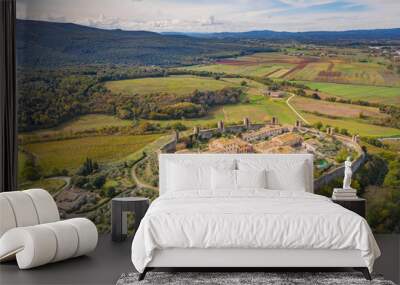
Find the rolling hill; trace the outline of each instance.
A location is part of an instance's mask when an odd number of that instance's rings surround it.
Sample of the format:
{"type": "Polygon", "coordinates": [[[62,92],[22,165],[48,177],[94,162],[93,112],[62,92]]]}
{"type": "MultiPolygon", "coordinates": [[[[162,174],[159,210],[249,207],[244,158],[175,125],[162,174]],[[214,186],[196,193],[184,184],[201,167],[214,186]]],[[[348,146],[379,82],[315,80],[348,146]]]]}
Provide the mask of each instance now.
{"type": "MultiPolygon", "coordinates": [[[[299,32],[280,32],[267,30],[240,32],[204,33],[196,33],[180,34],[194,37],[220,39],[252,39],[275,40],[285,41],[292,40],[307,43],[307,42],[320,43],[346,43],[369,42],[377,41],[381,42],[396,41],[400,41],[400,28],[396,28],[392,29],[383,29],[361,30],[335,31],[321,31],[299,32]]],[[[177,33],[167,33],[170,35],[177,35],[177,33]]]]}
{"type": "MultiPolygon", "coordinates": [[[[218,39],[203,39],[181,35],[164,35],[152,32],[140,31],[106,30],[68,23],[60,23],[26,20],[17,20],[17,58],[19,66],[42,67],[49,67],[65,65],[94,64],[118,64],[171,66],[184,63],[192,64],[206,57],[213,56],[218,57],[256,51],[251,45],[222,41],[218,39]]],[[[268,51],[265,48],[260,50],[268,51]]]]}
{"type": "Polygon", "coordinates": [[[400,41],[400,29],[372,30],[361,30],[337,32],[301,32],[297,33],[268,31],[253,31],[238,33],[191,33],[187,34],[177,33],[159,33],[144,31],[107,30],[68,23],[60,23],[26,20],[17,20],[17,58],[19,66],[40,67],[53,67],[69,65],[94,64],[119,64],[171,66],[185,64],[196,64],[207,58],[217,58],[263,51],[274,51],[264,41],[290,41],[332,43],[347,42],[400,41]],[[258,39],[252,42],[247,39],[258,39]]]}

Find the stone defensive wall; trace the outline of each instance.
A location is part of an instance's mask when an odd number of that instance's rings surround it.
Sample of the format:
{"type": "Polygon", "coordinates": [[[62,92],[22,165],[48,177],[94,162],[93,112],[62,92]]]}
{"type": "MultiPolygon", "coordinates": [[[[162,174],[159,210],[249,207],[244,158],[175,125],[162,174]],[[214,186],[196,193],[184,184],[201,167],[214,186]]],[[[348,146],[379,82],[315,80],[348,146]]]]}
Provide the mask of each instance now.
{"type": "MultiPolygon", "coordinates": [[[[250,124],[248,119],[246,117],[242,125],[233,125],[225,126],[223,121],[218,121],[218,128],[204,129],[199,129],[198,127],[194,127],[193,132],[190,136],[195,136],[201,139],[209,139],[217,134],[226,133],[239,134],[246,131],[253,130],[257,130],[267,125],[273,125],[278,123],[275,118],[270,122],[262,124],[250,124]]],[[[352,138],[342,135],[333,133],[333,129],[328,129],[326,134],[318,130],[302,127],[297,121],[294,127],[302,131],[312,133],[319,136],[331,136],[340,141],[346,146],[357,152],[358,156],[353,162],[352,167],[353,172],[355,172],[362,166],[366,159],[366,155],[362,149],[358,142],[359,141],[358,136],[353,136],[352,138]]],[[[336,179],[344,176],[344,166],[340,166],[327,172],[320,177],[314,180],[314,190],[316,190],[336,179]]],[[[159,149],[159,153],[171,153],[175,152],[179,136],[177,132],[173,138],[159,149]]]]}
{"type": "MultiPolygon", "coordinates": [[[[358,142],[359,141],[358,136],[354,136],[350,138],[346,136],[338,134],[333,134],[332,136],[339,140],[345,145],[350,148],[356,151],[358,155],[356,159],[352,162],[352,169],[353,173],[355,172],[362,166],[366,159],[366,155],[361,147],[358,142]]],[[[343,164],[342,166],[336,168],[329,171],[320,177],[314,180],[314,190],[317,190],[323,186],[340,177],[344,177],[344,172],[345,168],[343,164]]]]}

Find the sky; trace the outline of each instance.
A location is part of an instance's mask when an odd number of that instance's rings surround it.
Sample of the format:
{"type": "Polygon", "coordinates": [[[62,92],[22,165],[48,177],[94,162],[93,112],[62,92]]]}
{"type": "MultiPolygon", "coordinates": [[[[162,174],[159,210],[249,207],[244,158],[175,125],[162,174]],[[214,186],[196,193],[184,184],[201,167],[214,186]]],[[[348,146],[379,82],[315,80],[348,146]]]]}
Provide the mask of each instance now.
{"type": "Polygon", "coordinates": [[[215,0],[74,0],[17,0],[17,18],[58,22],[68,22],[106,29],[145,30],[159,32],[238,32],[256,30],[266,30],[298,32],[299,31],[368,29],[383,28],[400,28],[400,0],[233,0],[229,1],[215,0]]]}

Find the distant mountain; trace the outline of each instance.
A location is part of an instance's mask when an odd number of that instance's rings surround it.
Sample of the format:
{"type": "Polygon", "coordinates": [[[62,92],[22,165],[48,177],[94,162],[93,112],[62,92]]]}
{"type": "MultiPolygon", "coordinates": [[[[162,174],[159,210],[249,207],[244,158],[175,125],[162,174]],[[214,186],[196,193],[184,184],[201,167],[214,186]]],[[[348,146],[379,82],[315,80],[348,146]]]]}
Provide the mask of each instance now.
{"type": "Polygon", "coordinates": [[[204,33],[164,33],[170,35],[185,35],[193,37],[205,38],[230,39],[252,39],[275,40],[293,40],[303,42],[329,42],[331,43],[344,41],[345,42],[361,42],[384,41],[400,41],[400,28],[393,29],[384,29],[362,30],[336,31],[324,31],[302,32],[279,32],[268,30],[241,32],[204,33]]]}
{"type": "Polygon", "coordinates": [[[203,57],[225,54],[236,54],[250,52],[254,49],[250,46],[237,43],[226,42],[216,39],[205,39],[190,37],[183,35],[164,35],[152,32],[140,31],[106,30],[68,23],[60,23],[25,20],[17,20],[17,59],[19,65],[38,67],[48,67],[66,65],[89,64],[121,64],[154,65],[168,66],[185,63],[193,63],[203,57]]]}
{"type": "Polygon", "coordinates": [[[194,64],[208,58],[224,57],[261,51],[271,51],[267,43],[261,43],[257,41],[248,41],[248,39],[257,39],[269,41],[289,41],[293,40],[304,42],[337,43],[341,41],[353,42],[400,40],[400,29],[372,30],[366,30],[339,32],[308,32],[298,33],[266,31],[252,31],[240,33],[213,33],[209,34],[195,33],[166,33],[162,34],[153,32],[141,31],[106,30],[68,23],[58,23],[41,21],[17,20],[17,59],[19,65],[34,67],[49,67],[70,65],[107,64],[149,65],[170,66],[184,64],[194,64]]]}

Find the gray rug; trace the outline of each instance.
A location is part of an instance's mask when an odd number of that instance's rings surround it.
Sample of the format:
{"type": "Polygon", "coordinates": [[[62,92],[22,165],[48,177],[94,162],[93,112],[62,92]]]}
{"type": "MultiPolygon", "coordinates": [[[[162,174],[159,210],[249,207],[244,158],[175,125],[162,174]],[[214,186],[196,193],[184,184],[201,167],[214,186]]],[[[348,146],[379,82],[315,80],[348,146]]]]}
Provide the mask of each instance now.
{"type": "Polygon", "coordinates": [[[117,285],[139,285],[153,284],[162,285],[166,284],[177,285],[195,284],[230,285],[262,284],[273,285],[319,284],[334,285],[356,285],[360,284],[377,285],[396,285],[393,282],[385,280],[380,276],[374,276],[372,281],[365,280],[361,273],[355,272],[322,272],[318,273],[304,272],[281,272],[277,273],[271,272],[214,272],[178,272],[174,273],[166,272],[148,272],[144,280],[138,282],[138,273],[133,273],[123,274],[117,282],[117,285]]]}

